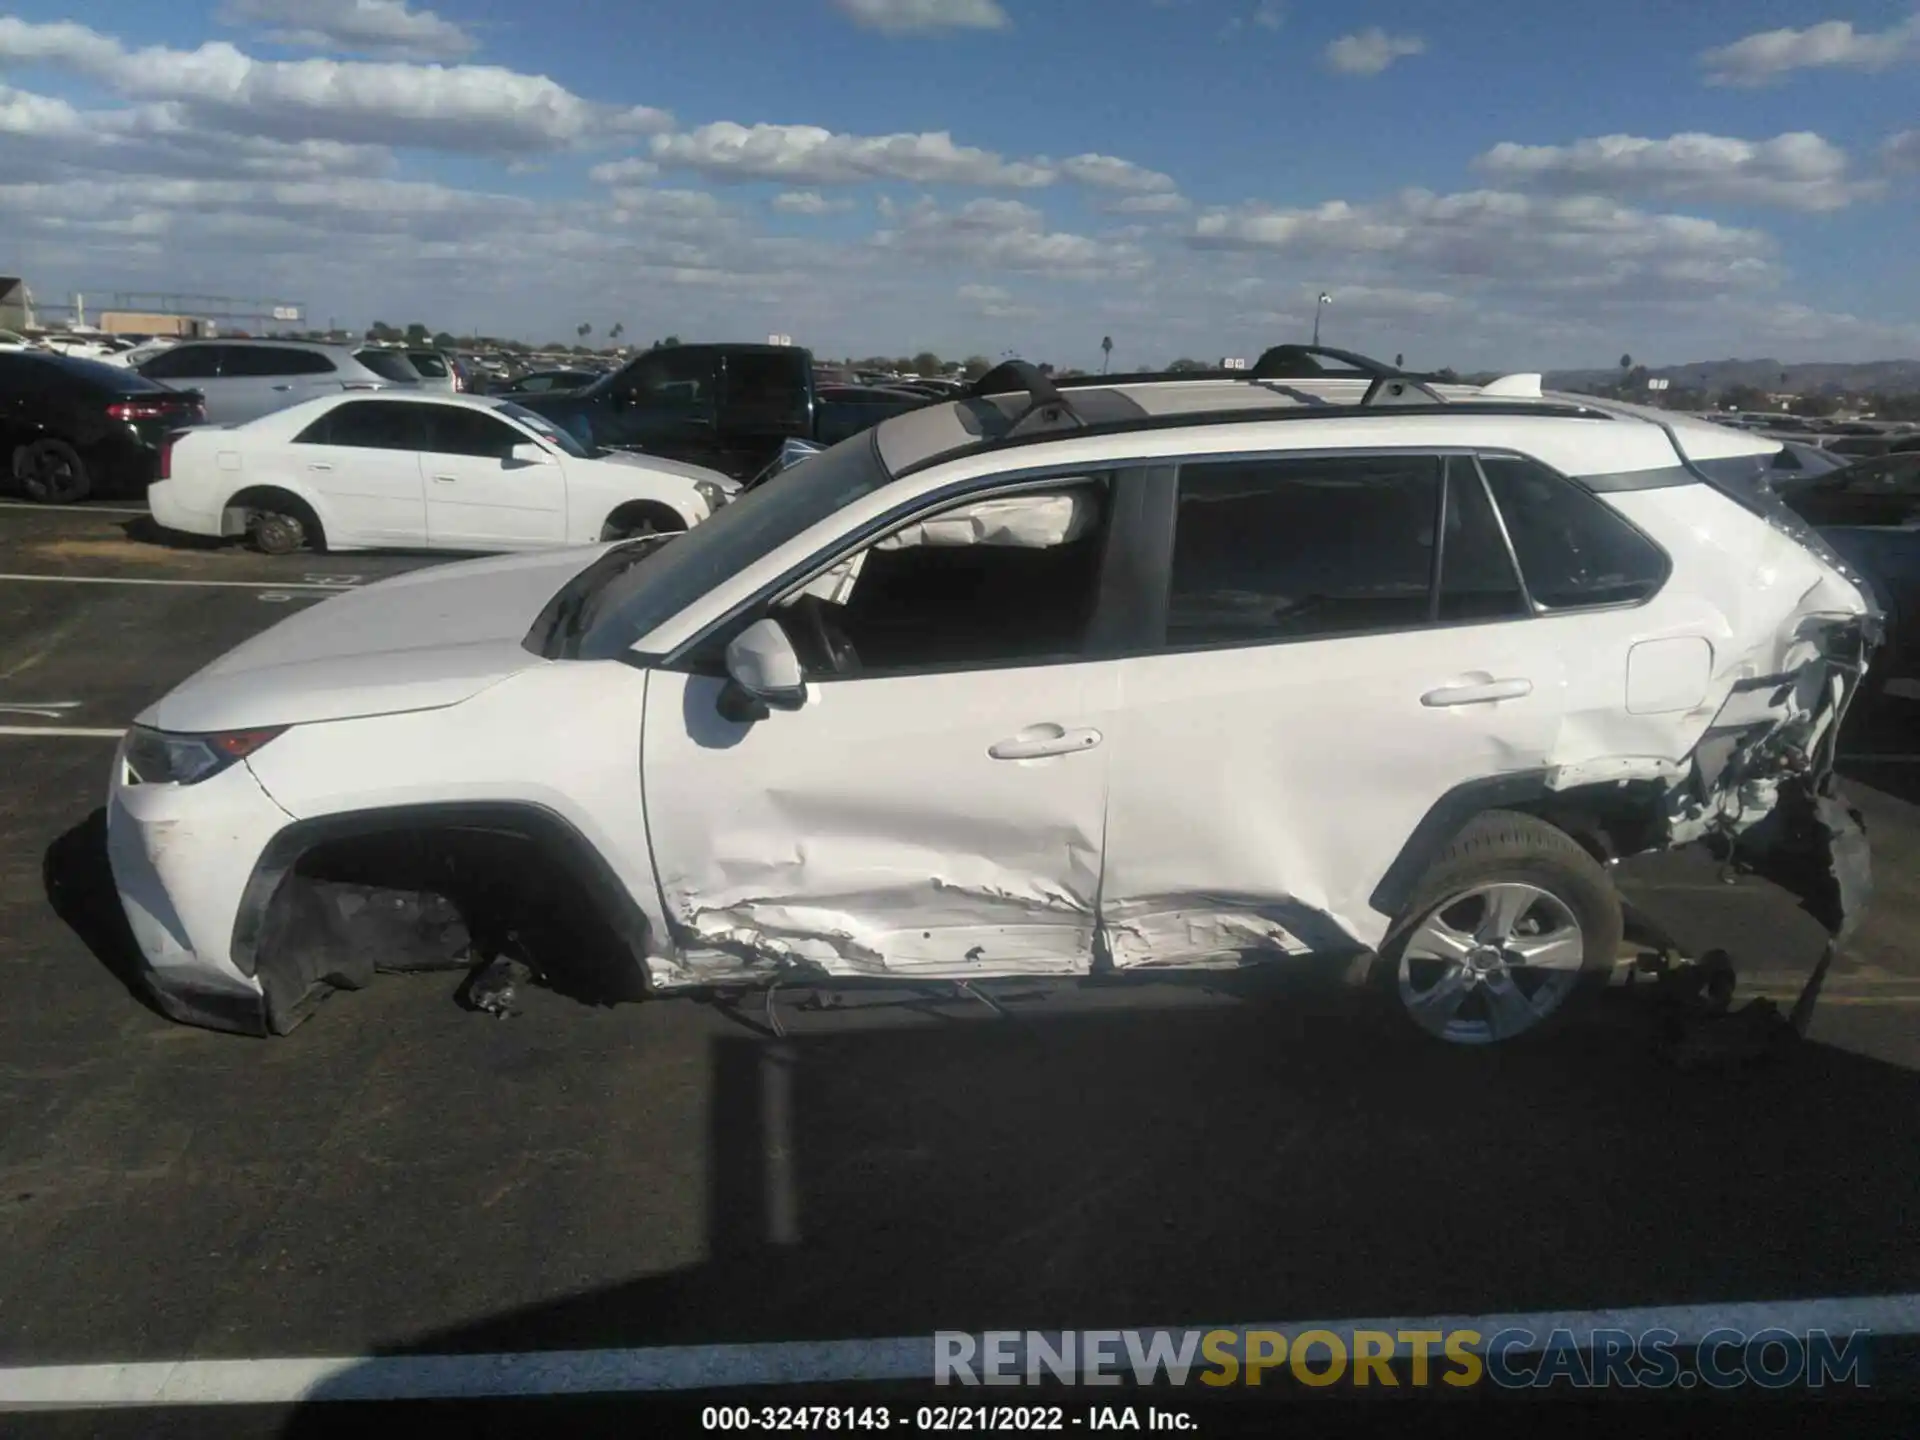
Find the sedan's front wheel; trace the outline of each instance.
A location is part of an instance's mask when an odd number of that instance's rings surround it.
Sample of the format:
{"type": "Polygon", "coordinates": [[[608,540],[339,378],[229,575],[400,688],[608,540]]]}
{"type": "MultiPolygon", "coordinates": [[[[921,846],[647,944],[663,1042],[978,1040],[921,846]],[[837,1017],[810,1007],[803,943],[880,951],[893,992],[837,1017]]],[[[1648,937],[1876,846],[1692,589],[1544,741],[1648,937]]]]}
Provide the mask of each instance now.
{"type": "Polygon", "coordinates": [[[1381,951],[1380,979],[1406,1017],[1427,1034],[1452,1044],[1481,1045],[1507,1042],[1544,1032],[1563,1021],[1606,982],[1620,947],[1623,923],[1618,896],[1604,868],[1566,833],[1534,816],[1493,810],[1475,818],[1437,857],[1381,951]]]}

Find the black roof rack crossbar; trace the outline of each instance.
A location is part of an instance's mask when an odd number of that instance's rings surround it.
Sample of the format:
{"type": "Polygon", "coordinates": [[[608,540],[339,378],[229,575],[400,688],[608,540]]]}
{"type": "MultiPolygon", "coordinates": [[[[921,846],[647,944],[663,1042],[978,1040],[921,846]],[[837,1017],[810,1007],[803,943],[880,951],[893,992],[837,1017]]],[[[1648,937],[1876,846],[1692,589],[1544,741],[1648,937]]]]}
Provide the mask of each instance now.
{"type": "Polygon", "coordinates": [[[1048,376],[1032,363],[1020,360],[1008,360],[988,371],[965,392],[969,399],[1024,392],[1029,398],[1029,406],[1017,416],[1008,432],[1009,436],[1030,433],[1034,430],[1059,428],[1063,422],[1077,428],[1084,428],[1085,422],[1048,376]]]}
{"type": "MultiPolygon", "coordinates": [[[[1383,394],[1398,400],[1411,387],[1434,404],[1448,403],[1421,378],[1357,352],[1315,345],[1282,344],[1270,348],[1261,355],[1246,377],[1255,381],[1328,377],[1330,373],[1317,359],[1324,358],[1339,362],[1369,379],[1370,383],[1360,403],[1362,407],[1372,406],[1383,394]]],[[[1333,378],[1339,378],[1337,372],[1331,372],[1333,378]]]]}

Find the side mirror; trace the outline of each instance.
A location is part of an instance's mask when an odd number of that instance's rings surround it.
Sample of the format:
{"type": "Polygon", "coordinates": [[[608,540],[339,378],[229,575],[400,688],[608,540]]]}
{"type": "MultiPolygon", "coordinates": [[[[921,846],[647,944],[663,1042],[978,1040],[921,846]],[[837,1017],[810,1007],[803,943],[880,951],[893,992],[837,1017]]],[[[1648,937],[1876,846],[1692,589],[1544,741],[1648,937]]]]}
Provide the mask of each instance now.
{"type": "Polygon", "coordinates": [[[552,457],[543,447],[531,442],[521,442],[513,446],[508,457],[509,463],[519,465],[544,465],[552,463],[552,457]]]}
{"type": "Polygon", "coordinates": [[[772,709],[797,710],[806,702],[806,687],[802,665],[788,635],[776,619],[768,617],[753,623],[730,643],[724,656],[729,679],[718,701],[723,716],[740,724],[766,718],[772,709]]]}

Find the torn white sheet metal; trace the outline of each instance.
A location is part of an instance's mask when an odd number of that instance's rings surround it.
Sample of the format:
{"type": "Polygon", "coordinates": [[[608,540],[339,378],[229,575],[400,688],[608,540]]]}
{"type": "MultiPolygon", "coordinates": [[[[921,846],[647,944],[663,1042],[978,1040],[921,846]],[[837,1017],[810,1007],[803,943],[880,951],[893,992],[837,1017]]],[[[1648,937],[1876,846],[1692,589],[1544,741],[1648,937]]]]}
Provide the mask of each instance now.
{"type": "Polygon", "coordinates": [[[737,726],[718,715],[718,679],[656,671],[650,678],[643,749],[648,827],[672,942],[652,964],[656,984],[712,984],[781,974],[997,976],[1082,973],[1091,968],[1110,749],[1103,743],[1065,747],[1060,754],[995,760],[987,748],[1062,717],[1105,733],[1115,705],[1118,662],[1036,668],[981,685],[979,672],[812,684],[806,706],[759,723],[737,726]]]}
{"type": "Polygon", "coordinates": [[[910,525],[878,541],[873,549],[892,550],[920,547],[960,547],[980,545],[1032,549],[1054,548],[1082,537],[1099,521],[1099,493],[1089,488],[1056,493],[1004,496],[952,510],[910,525]]]}

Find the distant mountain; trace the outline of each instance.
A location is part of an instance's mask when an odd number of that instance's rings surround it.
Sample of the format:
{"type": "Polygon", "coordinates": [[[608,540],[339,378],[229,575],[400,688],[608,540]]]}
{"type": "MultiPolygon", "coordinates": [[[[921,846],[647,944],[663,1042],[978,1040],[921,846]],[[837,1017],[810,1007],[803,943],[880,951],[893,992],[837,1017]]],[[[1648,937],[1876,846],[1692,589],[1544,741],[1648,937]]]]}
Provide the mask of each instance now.
{"type": "MultiPolygon", "coordinates": [[[[1770,392],[1800,394],[1831,393],[1874,394],[1904,394],[1920,392],[1920,360],[1889,360],[1859,363],[1787,363],[1768,358],[1751,360],[1731,359],[1645,369],[1647,377],[1669,379],[1672,388],[1720,391],[1736,386],[1747,386],[1770,392]]],[[[1574,389],[1617,384],[1622,374],[1618,368],[1549,372],[1544,382],[1549,388],[1574,389]]]]}

